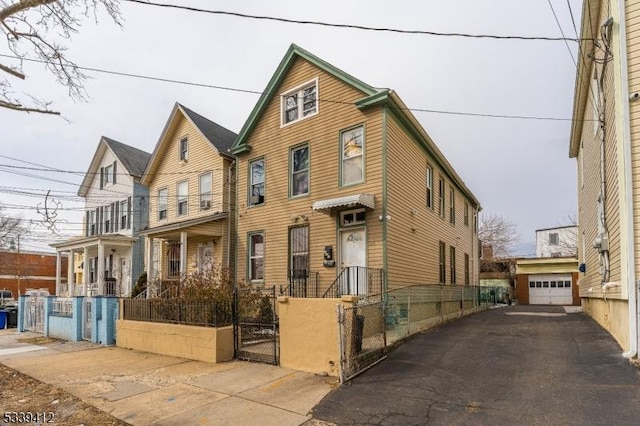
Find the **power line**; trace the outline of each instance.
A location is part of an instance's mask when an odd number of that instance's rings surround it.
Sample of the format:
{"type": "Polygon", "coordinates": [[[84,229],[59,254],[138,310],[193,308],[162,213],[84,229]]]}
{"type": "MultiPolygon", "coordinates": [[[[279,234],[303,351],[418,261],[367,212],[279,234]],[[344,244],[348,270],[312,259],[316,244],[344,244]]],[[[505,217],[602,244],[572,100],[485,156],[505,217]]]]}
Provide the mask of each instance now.
{"type": "Polygon", "coordinates": [[[561,25],[554,8],[552,4],[551,0],[547,0],[552,12],[558,27],[562,35],[565,40],[566,45],[575,67],[577,68],[577,62],[565,37],[565,35],[561,25]]]}
{"type": "Polygon", "coordinates": [[[403,34],[423,35],[445,37],[455,37],[479,39],[511,40],[530,41],[569,41],[580,42],[579,38],[554,37],[538,36],[517,36],[486,34],[475,34],[452,32],[440,32],[424,30],[409,30],[393,28],[375,27],[353,24],[341,24],[318,21],[293,19],[262,15],[257,15],[226,11],[202,9],[194,7],[170,4],[165,4],[139,0],[124,0],[129,2],[149,6],[182,10],[217,15],[230,16],[248,19],[272,21],[287,23],[292,24],[311,25],[336,28],[351,29],[379,32],[387,32],[403,34]]]}
{"type": "MultiPolygon", "coordinates": [[[[575,121],[571,118],[553,117],[544,116],[524,115],[495,114],[429,109],[423,108],[397,108],[404,111],[420,112],[449,115],[507,119],[534,120],[545,121],[575,121]]],[[[138,78],[155,81],[166,82],[230,91],[262,95],[262,92],[251,90],[234,88],[217,85],[190,82],[181,80],[169,79],[137,74],[120,72],[88,67],[79,66],[75,65],[76,68],[82,70],[115,75],[133,78],[138,78]]],[[[45,60],[22,58],[17,56],[0,54],[0,57],[3,57],[38,63],[47,64],[45,60]]],[[[350,102],[324,98],[319,98],[317,102],[322,102],[343,104],[354,105],[354,102],[350,102]]],[[[592,121],[586,119],[580,121],[592,121]]]]}

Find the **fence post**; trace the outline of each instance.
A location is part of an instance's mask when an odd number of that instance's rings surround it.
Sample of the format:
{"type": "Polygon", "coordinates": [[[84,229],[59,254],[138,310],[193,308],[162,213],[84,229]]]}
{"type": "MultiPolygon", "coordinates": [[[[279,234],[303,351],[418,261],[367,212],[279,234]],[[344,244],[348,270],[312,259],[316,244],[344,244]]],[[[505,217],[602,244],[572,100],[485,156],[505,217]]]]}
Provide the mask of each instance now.
{"type": "Polygon", "coordinates": [[[72,316],[74,324],[74,341],[82,341],[82,324],[83,326],[82,304],[84,297],[80,296],[75,296],[72,300],[72,316]]]}
{"type": "Polygon", "coordinates": [[[345,344],[344,315],[344,307],[341,303],[336,306],[337,321],[338,333],[338,340],[340,359],[340,368],[339,372],[340,384],[344,384],[345,380],[346,363],[345,344]]]}
{"type": "Polygon", "coordinates": [[[44,323],[43,332],[44,336],[48,337],[49,335],[49,317],[51,313],[52,309],[52,305],[53,301],[56,296],[45,296],[44,299],[43,307],[44,315],[44,323]]]}

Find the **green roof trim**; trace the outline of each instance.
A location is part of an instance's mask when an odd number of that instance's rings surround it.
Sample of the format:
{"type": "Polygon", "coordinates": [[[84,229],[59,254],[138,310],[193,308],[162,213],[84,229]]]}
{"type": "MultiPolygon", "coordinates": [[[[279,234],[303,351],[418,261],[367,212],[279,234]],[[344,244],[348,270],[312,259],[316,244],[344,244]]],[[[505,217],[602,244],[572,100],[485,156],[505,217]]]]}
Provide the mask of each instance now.
{"type": "Polygon", "coordinates": [[[380,91],[367,84],[294,44],[291,45],[270,80],[247,120],[240,131],[236,141],[230,149],[231,153],[235,155],[250,152],[251,146],[247,144],[247,140],[252,131],[259,120],[271,99],[276,95],[276,91],[280,84],[287,74],[293,64],[298,57],[306,60],[329,74],[359,90],[370,96],[377,94],[380,91]]]}

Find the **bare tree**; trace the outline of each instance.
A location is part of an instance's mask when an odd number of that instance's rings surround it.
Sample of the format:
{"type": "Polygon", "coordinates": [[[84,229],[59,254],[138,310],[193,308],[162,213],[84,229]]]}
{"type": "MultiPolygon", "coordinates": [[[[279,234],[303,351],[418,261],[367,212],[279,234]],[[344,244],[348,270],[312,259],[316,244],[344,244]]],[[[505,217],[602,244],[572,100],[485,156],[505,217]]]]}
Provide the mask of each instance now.
{"type": "Polygon", "coordinates": [[[569,211],[561,222],[561,226],[566,227],[566,228],[560,237],[558,242],[561,253],[565,256],[573,256],[578,257],[578,239],[577,216],[575,211],[569,211]]]}
{"type": "Polygon", "coordinates": [[[516,243],[521,240],[515,225],[507,219],[501,216],[489,213],[482,214],[479,227],[478,236],[483,246],[492,246],[494,257],[499,258],[508,257],[512,255],[516,243]]]}
{"type": "Polygon", "coordinates": [[[4,211],[4,209],[0,204],[0,248],[5,249],[12,245],[18,236],[22,236],[27,234],[29,229],[28,225],[22,218],[7,216],[4,211]]]}
{"type": "Polygon", "coordinates": [[[69,41],[74,33],[78,32],[84,17],[92,17],[97,24],[98,8],[103,7],[116,24],[121,25],[121,17],[118,0],[0,0],[0,33],[6,37],[8,49],[13,53],[14,59],[2,54],[0,65],[0,107],[19,111],[49,114],[60,114],[50,108],[51,102],[43,100],[31,94],[17,94],[12,91],[11,79],[26,79],[23,69],[23,60],[35,60],[44,64],[47,70],[53,74],[58,83],[66,87],[71,98],[75,100],[86,100],[84,86],[87,76],[66,56],[67,48],[63,43],[69,41]]]}

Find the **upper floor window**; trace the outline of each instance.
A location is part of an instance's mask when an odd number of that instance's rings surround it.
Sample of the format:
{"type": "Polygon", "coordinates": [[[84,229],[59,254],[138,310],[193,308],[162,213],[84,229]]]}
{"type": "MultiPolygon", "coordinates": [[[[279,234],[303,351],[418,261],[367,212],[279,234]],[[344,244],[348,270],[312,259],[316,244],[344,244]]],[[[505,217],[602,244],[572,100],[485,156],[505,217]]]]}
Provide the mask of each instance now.
{"type": "Polygon", "coordinates": [[[188,139],[189,138],[185,137],[180,140],[179,147],[179,155],[180,161],[187,161],[188,159],[188,139]]]}
{"type": "Polygon", "coordinates": [[[318,110],[317,105],[318,95],[317,84],[317,79],[296,88],[282,95],[282,125],[286,125],[316,114],[318,110]]]}
{"type": "Polygon", "coordinates": [[[265,203],[265,172],[264,168],[265,164],[264,159],[260,159],[249,162],[249,167],[250,179],[250,184],[249,205],[257,205],[265,203]]]}
{"type": "Polygon", "coordinates": [[[124,200],[120,202],[119,212],[120,210],[120,229],[125,229],[129,228],[129,218],[128,220],[129,214],[129,205],[128,200],[124,200]]]}
{"type": "Polygon", "coordinates": [[[552,245],[558,245],[559,243],[559,234],[557,233],[550,233],[549,236],[549,244],[552,245]]]}
{"type": "Polygon", "coordinates": [[[441,177],[438,181],[438,185],[439,205],[439,210],[438,212],[440,216],[444,218],[445,216],[445,203],[444,182],[441,177]]]}
{"type": "Polygon", "coordinates": [[[199,203],[201,211],[211,209],[212,193],[212,176],[211,172],[199,175],[199,203]]]}
{"type": "Polygon", "coordinates": [[[446,247],[444,242],[440,241],[439,244],[439,283],[444,284],[446,279],[446,266],[445,261],[446,261],[445,257],[446,255],[445,251],[446,247]]]}
{"type": "Polygon", "coordinates": [[[451,284],[456,284],[457,280],[456,275],[456,250],[454,246],[450,246],[450,274],[451,284]]]}
{"type": "Polygon", "coordinates": [[[97,231],[96,210],[91,210],[89,213],[88,217],[89,217],[88,223],[89,227],[89,235],[97,235],[97,231]]]}
{"type": "Polygon", "coordinates": [[[100,189],[102,189],[107,185],[112,185],[116,183],[116,177],[117,163],[115,160],[113,163],[101,168],[100,171],[100,189]]]}
{"type": "Polygon", "coordinates": [[[158,220],[162,220],[167,219],[168,203],[168,188],[163,188],[158,191],[158,220]]]}
{"type": "Polygon", "coordinates": [[[112,210],[111,205],[106,205],[104,208],[104,233],[108,233],[112,232],[112,224],[113,226],[112,217],[112,210]]]}
{"type": "Polygon", "coordinates": [[[341,185],[348,185],[358,183],[364,181],[364,127],[361,125],[354,128],[341,132],[340,138],[341,140],[341,185]]]}
{"type": "Polygon", "coordinates": [[[455,194],[454,190],[451,186],[449,189],[449,196],[450,216],[450,222],[451,224],[455,224],[455,217],[456,213],[455,208],[455,194]]]}
{"type": "Polygon", "coordinates": [[[291,149],[290,154],[290,168],[291,172],[290,181],[290,193],[292,197],[300,195],[308,194],[309,190],[309,148],[307,144],[291,149]]]}
{"type": "Polygon", "coordinates": [[[465,226],[469,226],[469,205],[466,201],[464,204],[464,224],[465,226]]]}
{"type": "Polygon", "coordinates": [[[188,181],[182,181],[177,184],[177,216],[187,215],[188,210],[188,181]]]}
{"type": "Polygon", "coordinates": [[[431,166],[427,165],[426,172],[426,204],[427,208],[433,209],[433,170],[431,166]]]}

